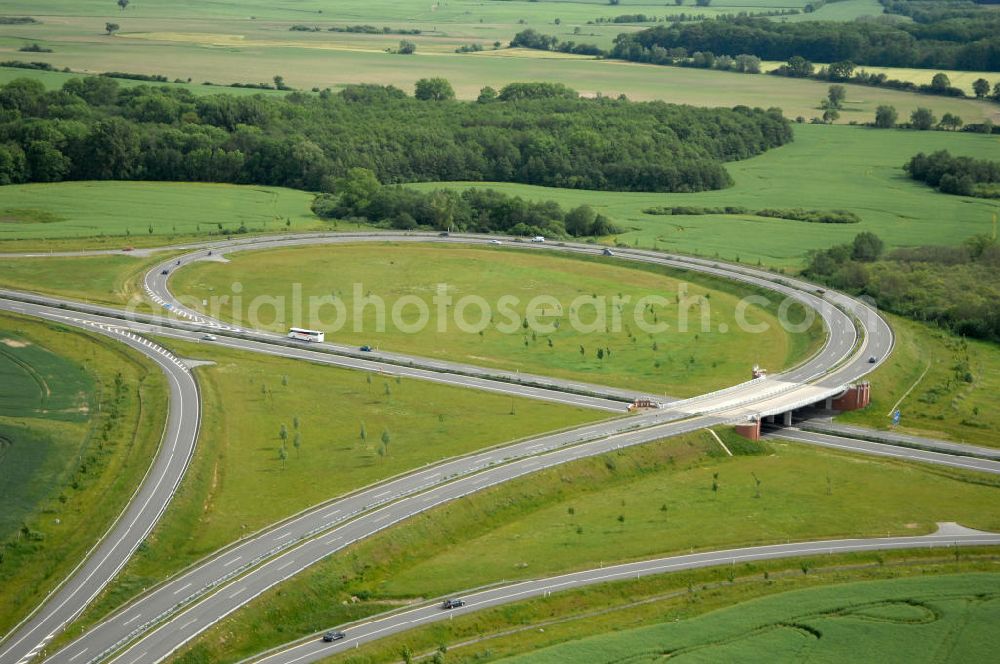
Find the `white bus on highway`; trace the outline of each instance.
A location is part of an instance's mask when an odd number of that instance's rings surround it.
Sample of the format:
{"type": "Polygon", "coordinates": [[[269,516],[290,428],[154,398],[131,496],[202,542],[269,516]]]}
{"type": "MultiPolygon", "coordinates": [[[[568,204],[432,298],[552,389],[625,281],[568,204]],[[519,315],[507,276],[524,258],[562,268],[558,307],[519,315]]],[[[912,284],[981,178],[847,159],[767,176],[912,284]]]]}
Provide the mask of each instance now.
{"type": "Polygon", "coordinates": [[[325,341],[325,334],[323,331],[319,331],[292,327],[288,334],[288,338],[304,341],[321,343],[325,341]]]}

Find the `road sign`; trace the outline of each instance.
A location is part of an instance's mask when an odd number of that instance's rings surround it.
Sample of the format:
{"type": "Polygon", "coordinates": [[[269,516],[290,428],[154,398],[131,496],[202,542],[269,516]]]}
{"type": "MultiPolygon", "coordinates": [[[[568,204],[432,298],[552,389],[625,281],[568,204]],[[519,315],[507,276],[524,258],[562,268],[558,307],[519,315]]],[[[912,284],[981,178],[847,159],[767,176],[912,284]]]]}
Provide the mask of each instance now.
{"type": "Polygon", "coordinates": [[[892,420],[894,425],[898,425],[900,421],[901,417],[901,411],[897,409],[893,414],[892,416],[892,420]]]}

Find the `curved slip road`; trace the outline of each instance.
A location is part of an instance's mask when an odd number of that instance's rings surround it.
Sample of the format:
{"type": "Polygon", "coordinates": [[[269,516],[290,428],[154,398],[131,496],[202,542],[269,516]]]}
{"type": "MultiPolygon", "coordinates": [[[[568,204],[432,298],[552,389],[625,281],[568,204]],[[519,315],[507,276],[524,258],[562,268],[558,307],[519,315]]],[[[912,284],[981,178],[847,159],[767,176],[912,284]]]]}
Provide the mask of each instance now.
{"type": "MultiPolygon", "coordinates": [[[[200,422],[200,402],[197,383],[182,361],[165,349],[125,329],[100,324],[69,314],[32,312],[35,316],[102,334],[124,343],[153,360],[166,374],[169,386],[169,405],[168,416],[160,446],[145,476],[123,512],[75,570],[60,584],[32,614],[10,632],[0,644],[0,662],[14,664],[28,661],[65,626],[80,613],[124,565],[152,529],[164,511],[185,472],[195,446],[200,422]]],[[[0,309],[24,313],[23,309],[0,299],[0,309]]]]}
{"type": "Polygon", "coordinates": [[[316,635],[249,660],[262,664],[308,664],[370,642],[459,615],[543,596],[552,593],[604,583],[636,579],[640,577],[721,565],[796,557],[856,552],[927,548],[946,548],[986,545],[1000,545],[1000,535],[968,529],[953,523],[940,524],[936,534],[921,536],[830,540],[750,547],[674,556],[571,573],[544,579],[526,581],[455,596],[465,600],[466,606],[444,611],[440,602],[430,603],[355,624],[339,627],[345,634],[344,640],[326,644],[316,635]]]}
{"type": "MultiPolygon", "coordinates": [[[[401,500],[402,512],[386,512],[386,507],[367,513],[340,527],[333,508],[315,510],[295,519],[296,532],[283,533],[278,527],[226,551],[187,573],[199,575],[200,582],[175,580],[140,598],[54,656],[57,661],[92,661],[149,628],[166,615],[175,616],[124,653],[142,659],[161,657],[267,588],[353,541],[366,537],[392,523],[472,491],[552,465],[626,445],[637,444],[723,422],[737,421],[769,409],[786,409],[839,391],[843,385],[875,367],[866,361],[866,352],[888,353],[893,339],[884,321],[864,305],[848,298],[837,304],[863,318],[872,318],[861,347],[855,350],[856,332],[851,316],[801,287],[815,288],[755,270],[708,264],[643,252],[627,252],[637,260],[660,263],[684,269],[694,269],[763,286],[819,308],[831,332],[827,345],[816,357],[792,371],[772,379],[758,380],[674,404],[670,408],[629,420],[629,425],[651,427],[635,433],[621,433],[621,425],[611,423],[592,444],[566,448],[559,459],[526,460],[443,484],[451,493],[415,496],[401,500]],[[261,557],[282,549],[281,539],[294,543],[311,532],[323,534],[280,555],[281,563],[259,565],[261,557]],[[203,595],[206,588],[216,588],[248,568],[247,574],[187,610],[177,611],[203,595]],[[267,547],[246,556],[235,548],[246,546],[267,547]],[[354,527],[342,543],[337,528],[354,527]],[[300,550],[307,554],[298,559],[284,557],[300,550]],[[245,577],[255,585],[239,587],[245,577]],[[495,469],[498,476],[483,477],[495,469]]],[[[407,494],[377,486],[366,497],[378,504],[407,494]]],[[[448,478],[421,478],[417,472],[407,478],[417,484],[402,488],[410,491],[448,478]]],[[[413,241],[441,241],[433,236],[388,236],[413,241]]],[[[559,247],[563,250],[594,252],[593,246],[559,247]]],[[[312,236],[281,241],[305,244],[318,240],[312,236]]],[[[352,241],[370,241],[387,235],[359,235],[352,241]]],[[[447,241],[486,242],[487,238],[454,238],[447,241]]],[[[262,243],[239,243],[259,247],[262,243]]],[[[158,272],[152,271],[154,286],[158,272]]],[[[233,342],[238,348],[245,340],[233,342]]]]}

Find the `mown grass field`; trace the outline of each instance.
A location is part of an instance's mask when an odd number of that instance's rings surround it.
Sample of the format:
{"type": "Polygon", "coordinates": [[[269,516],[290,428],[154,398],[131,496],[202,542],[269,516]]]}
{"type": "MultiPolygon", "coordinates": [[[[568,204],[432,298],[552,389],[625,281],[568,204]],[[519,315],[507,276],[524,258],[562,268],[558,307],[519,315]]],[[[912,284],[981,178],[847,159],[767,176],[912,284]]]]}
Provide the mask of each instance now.
{"type": "Polygon", "coordinates": [[[892,315],[890,319],[895,336],[895,347],[890,359],[869,376],[872,386],[872,403],[868,409],[842,414],[837,421],[988,446],[1000,446],[1000,414],[995,406],[995,396],[1000,388],[1000,349],[996,344],[961,338],[922,324],[892,315]],[[900,425],[893,428],[890,415],[895,407],[902,413],[900,425]]]}
{"type": "Polygon", "coordinates": [[[68,242],[85,238],[87,248],[113,248],[154,246],[194,240],[221,239],[224,232],[235,233],[243,226],[249,232],[301,231],[318,229],[322,225],[309,208],[313,196],[306,192],[274,187],[194,183],[134,182],[108,182],[104,181],[3,186],[0,202],[0,251],[56,250],[81,244],[68,242]]]}
{"type": "MultiPolygon", "coordinates": [[[[417,517],[329,559],[262,596],[203,635],[180,662],[232,661],[299,636],[388,608],[489,583],[536,577],[627,560],[746,544],[845,536],[923,533],[934,529],[934,521],[954,520],[986,529],[1000,528],[1000,514],[994,507],[999,486],[969,475],[941,473],[934,469],[781,443],[760,447],[738,442],[724,431],[735,451],[766,453],[725,458],[712,438],[702,432],[576,462],[483,492],[417,517]],[[760,497],[755,497],[754,474],[761,480],[760,497]],[[711,489],[715,472],[718,491],[711,489]]],[[[475,633],[490,633],[499,621],[518,623],[516,609],[500,609],[489,618],[473,617],[475,633]]],[[[590,609],[606,608],[626,599],[594,589],[590,609]]],[[[581,609],[579,600],[562,605],[562,611],[542,611],[545,620],[581,609]]],[[[735,575],[748,573],[742,565],[735,575]]],[[[715,571],[711,578],[726,578],[715,571]]]]}
{"type": "Polygon", "coordinates": [[[512,658],[514,664],[543,664],[551,662],[584,661],[596,663],[660,661],[666,651],[679,662],[741,661],[820,661],[829,662],[853,660],[863,651],[866,657],[918,663],[985,661],[991,659],[1000,643],[993,626],[1000,618],[1000,574],[964,574],[936,577],[900,579],[840,585],[785,593],[744,603],[691,619],[589,638],[512,658]]]}
{"type": "MultiPolygon", "coordinates": [[[[953,153],[984,159],[995,158],[1000,147],[1000,137],[950,133],[797,125],[793,142],[746,161],[727,164],[736,186],[713,192],[665,194],[596,192],[535,187],[529,185],[452,183],[452,187],[487,186],[526,198],[557,201],[567,208],[587,203],[630,230],[615,239],[631,246],[692,253],[778,267],[799,267],[808,251],[851,241],[859,232],[870,231],[880,236],[888,247],[932,244],[949,245],[959,244],[972,235],[992,233],[992,216],[1000,213],[1000,202],[945,195],[907,177],[901,166],[915,153],[947,149],[953,153]],[[658,206],[744,206],[751,209],[771,208],[847,209],[863,218],[859,224],[819,224],[738,215],[658,216],[643,214],[642,209],[658,206]]],[[[417,184],[419,188],[436,188],[442,184],[417,184]]]]}
{"type": "Polygon", "coordinates": [[[746,322],[767,324],[767,331],[754,335],[737,324],[738,299],[750,293],[734,285],[674,271],[635,268],[624,262],[583,260],[498,247],[419,246],[382,244],[282,249],[233,254],[230,263],[204,262],[184,267],[172,277],[172,289],[193,307],[241,324],[283,333],[291,326],[328,330],[328,340],[481,365],[686,396],[743,381],[755,362],[776,369],[796,363],[816,349],[823,334],[820,322],[801,335],[784,331],[776,316],[778,303],[747,309],[746,322]],[[331,304],[310,314],[309,298],[332,297],[344,307],[339,315],[331,304]],[[416,305],[397,309],[397,302],[422,301],[428,314],[422,326],[416,305]],[[443,312],[434,299],[444,286],[453,303],[443,312]],[[651,295],[667,299],[651,309],[635,305],[651,295]],[[462,309],[461,302],[466,297],[480,298],[487,308],[485,315],[477,303],[462,309]],[[361,307],[369,296],[383,299],[383,314],[373,305],[361,307]],[[512,298],[513,324],[503,308],[503,298],[512,298]],[[530,311],[540,312],[539,325],[529,325],[530,311]],[[670,327],[652,334],[647,326],[662,323],[670,327]],[[533,298],[548,298],[535,307],[533,298]],[[468,327],[456,323],[460,315],[468,327]]]}
{"type": "Polygon", "coordinates": [[[169,509],[145,545],[81,621],[87,625],[136,593],[216,549],[305,508],[434,461],[553,430],[604,418],[604,413],[500,395],[378,375],[369,384],[367,374],[303,362],[166,339],[159,340],[180,355],[215,362],[197,370],[203,403],[202,427],[193,461],[169,509]],[[278,451],[284,444],[288,457],[282,462],[278,451]],[[280,433],[283,424],[289,434],[283,443],[280,433]]]}
{"type": "Polygon", "coordinates": [[[0,632],[5,632],[26,615],[81,559],[124,507],[147,468],[160,440],[167,407],[166,384],[161,373],[138,354],[104,338],[5,313],[0,316],[0,505],[0,554],[0,632]]]}

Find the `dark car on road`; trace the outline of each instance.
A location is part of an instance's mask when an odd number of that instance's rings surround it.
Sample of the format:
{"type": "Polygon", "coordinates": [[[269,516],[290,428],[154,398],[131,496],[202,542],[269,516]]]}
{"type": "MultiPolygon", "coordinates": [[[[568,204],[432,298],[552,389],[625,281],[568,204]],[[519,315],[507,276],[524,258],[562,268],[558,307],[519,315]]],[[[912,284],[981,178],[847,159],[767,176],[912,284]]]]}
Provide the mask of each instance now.
{"type": "Polygon", "coordinates": [[[448,599],[443,602],[442,607],[444,609],[452,609],[462,607],[467,603],[461,599],[448,599]]]}
{"type": "Polygon", "coordinates": [[[364,345],[359,348],[360,351],[365,352],[372,352],[372,347],[368,345],[364,345]]]}
{"type": "Polygon", "coordinates": [[[330,631],[323,634],[322,640],[325,642],[332,642],[341,640],[345,638],[345,633],[341,631],[330,631]]]}

